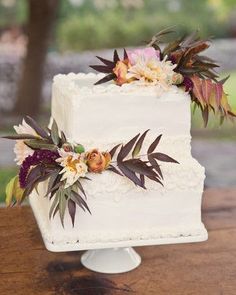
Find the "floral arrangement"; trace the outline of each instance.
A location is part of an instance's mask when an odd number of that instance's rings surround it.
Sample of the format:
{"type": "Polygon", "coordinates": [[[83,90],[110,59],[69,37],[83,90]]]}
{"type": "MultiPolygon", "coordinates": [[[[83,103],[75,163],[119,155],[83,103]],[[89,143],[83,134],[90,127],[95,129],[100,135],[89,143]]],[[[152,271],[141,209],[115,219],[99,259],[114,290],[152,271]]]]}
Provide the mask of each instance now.
{"type": "Polygon", "coordinates": [[[86,151],[83,145],[68,142],[64,133],[59,131],[57,124],[54,120],[51,128],[44,129],[37,124],[32,118],[26,117],[20,125],[14,127],[17,134],[3,137],[16,140],[14,151],[16,155],[16,161],[19,166],[19,171],[18,175],[11,179],[6,188],[6,203],[8,206],[21,203],[25,198],[29,196],[34,189],[37,191],[38,184],[47,180],[47,190],[45,196],[52,199],[49,215],[52,219],[58,212],[63,226],[65,211],[67,207],[73,224],[75,220],[76,204],[85,211],[91,213],[86,201],[86,193],[83,187],[83,182],[90,180],[89,173],[102,173],[106,170],[126,178],[141,188],[146,189],[145,184],[146,177],[147,178],[162,185],[163,177],[159,162],[167,162],[178,163],[177,161],[165,154],[155,151],[163,135],[159,135],[149,147],[146,154],[140,155],[141,149],[146,136],[149,130],[137,135],[127,143],[117,145],[109,151],[102,152],[96,148],[86,151]]]}
{"type": "Polygon", "coordinates": [[[142,85],[158,85],[165,90],[174,85],[181,87],[187,92],[189,92],[192,102],[201,109],[202,115],[206,127],[210,111],[220,115],[221,123],[226,118],[234,118],[236,115],[232,110],[228,102],[227,95],[224,91],[223,86],[228,77],[220,81],[215,70],[218,66],[213,60],[206,56],[200,54],[210,46],[209,40],[202,40],[194,33],[188,36],[173,40],[161,50],[162,37],[167,34],[174,32],[166,29],[153,36],[145,48],[130,50],[124,50],[123,58],[120,58],[116,49],[114,52],[113,60],[111,61],[98,56],[97,57],[104,65],[91,65],[90,67],[102,73],[106,73],[105,77],[94,84],[100,84],[112,80],[120,86],[126,83],[134,83],[142,85]]]}

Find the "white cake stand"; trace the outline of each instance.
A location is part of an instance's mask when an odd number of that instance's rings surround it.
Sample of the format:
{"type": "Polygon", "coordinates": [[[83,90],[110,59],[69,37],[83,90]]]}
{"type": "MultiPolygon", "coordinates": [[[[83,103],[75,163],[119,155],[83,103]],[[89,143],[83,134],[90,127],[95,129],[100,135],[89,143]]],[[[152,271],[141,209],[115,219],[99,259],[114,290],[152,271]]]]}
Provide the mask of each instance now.
{"type": "Polygon", "coordinates": [[[81,258],[81,263],[87,268],[93,271],[101,273],[111,274],[115,274],[127,272],[132,270],[139,266],[141,262],[141,258],[133,248],[129,247],[123,248],[115,248],[95,250],[89,250],[84,253],[81,258]]]}

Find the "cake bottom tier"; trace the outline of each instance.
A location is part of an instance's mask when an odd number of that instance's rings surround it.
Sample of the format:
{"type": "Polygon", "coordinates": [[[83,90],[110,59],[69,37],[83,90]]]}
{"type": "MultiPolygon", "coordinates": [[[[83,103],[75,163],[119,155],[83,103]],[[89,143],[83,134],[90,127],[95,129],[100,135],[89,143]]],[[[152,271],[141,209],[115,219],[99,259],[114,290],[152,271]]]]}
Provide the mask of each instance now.
{"type": "Polygon", "coordinates": [[[50,221],[49,217],[50,202],[47,198],[43,197],[43,192],[38,194],[34,191],[30,197],[30,203],[43,237],[46,248],[51,251],[69,251],[118,247],[153,245],[205,241],[207,238],[207,232],[201,221],[201,202],[202,194],[200,190],[196,191],[192,190],[171,190],[165,191],[160,194],[156,191],[145,191],[136,195],[128,196],[115,200],[110,196],[103,198],[88,199],[88,204],[92,213],[91,215],[77,207],[76,218],[74,227],[72,226],[68,211],[66,211],[64,228],[61,224],[58,214],[50,221]]]}

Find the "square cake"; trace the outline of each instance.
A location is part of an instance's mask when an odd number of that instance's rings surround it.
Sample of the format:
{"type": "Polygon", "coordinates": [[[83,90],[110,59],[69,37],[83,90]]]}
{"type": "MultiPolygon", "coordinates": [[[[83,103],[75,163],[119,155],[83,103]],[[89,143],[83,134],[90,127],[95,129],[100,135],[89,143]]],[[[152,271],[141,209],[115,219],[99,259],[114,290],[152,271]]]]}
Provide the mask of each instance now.
{"type": "Polygon", "coordinates": [[[65,75],[58,75],[54,77],[52,93],[52,117],[57,122],[59,129],[63,131],[70,142],[82,143],[88,150],[95,147],[107,151],[116,145],[129,141],[132,137],[149,129],[143,148],[144,151],[158,135],[163,134],[157,150],[164,153],[177,160],[179,164],[162,162],[161,167],[163,174],[163,186],[159,183],[147,180],[146,189],[136,186],[126,178],[109,171],[94,174],[88,173],[91,181],[81,180],[87,196],[86,201],[91,212],[84,211],[78,206],[73,227],[67,207],[65,214],[63,227],[58,214],[53,218],[49,218],[50,205],[54,201],[44,197],[46,189],[46,183],[40,184],[38,195],[34,190],[30,197],[30,202],[40,228],[47,249],[54,251],[62,251],[160,244],[202,241],[207,239],[207,232],[201,220],[201,205],[205,174],[204,168],[191,156],[191,137],[190,132],[191,122],[190,95],[174,85],[164,92],[161,87],[140,85],[126,84],[119,86],[111,82],[101,85],[93,85],[105,75],[101,74],[71,74],[65,75]]]}

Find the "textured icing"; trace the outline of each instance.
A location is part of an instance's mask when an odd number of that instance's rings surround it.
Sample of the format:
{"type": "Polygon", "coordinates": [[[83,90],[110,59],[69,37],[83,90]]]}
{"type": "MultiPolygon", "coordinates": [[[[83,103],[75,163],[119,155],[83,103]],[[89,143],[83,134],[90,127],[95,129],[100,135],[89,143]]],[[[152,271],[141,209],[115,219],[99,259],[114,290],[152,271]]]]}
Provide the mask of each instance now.
{"type": "Polygon", "coordinates": [[[52,115],[66,135],[73,140],[80,141],[88,141],[92,139],[99,141],[109,142],[113,141],[126,140],[138,133],[150,128],[153,136],[162,133],[166,136],[190,136],[190,100],[188,94],[174,86],[167,92],[159,91],[157,87],[149,86],[137,86],[130,84],[125,84],[121,87],[114,84],[105,84],[97,86],[92,85],[101,77],[94,74],[71,74],[67,75],[60,75],[55,77],[53,85],[52,110],[52,115]]]}
{"type": "Polygon", "coordinates": [[[189,95],[174,86],[166,92],[155,86],[143,86],[132,84],[125,84],[121,87],[111,82],[94,87],[95,82],[103,77],[103,74],[74,74],[54,76],[52,104],[52,116],[70,140],[81,143],[88,149],[95,147],[105,151],[119,143],[124,143],[138,133],[150,129],[141,153],[145,153],[146,149],[159,133],[163,135],[157,150],[174,158],[181,164],[161,163],[164,179],[164,187],[152,181],[146,181],[147,190],[136,187],[132,182],[111,172],[107,171],[101,174],[94,174],[88,175],[93,181],[84,181],[83,186],[87,194],[87,202],[91,210],[92,215],[77,208],[75,224],[73,229],[68,212],[66,210],[64,229],[57,214],[54,219],[49,221],[48,214],[50,206],[50,200],[42,197],[46,188],[46,182],[39,187],[40,194],[33,193],[30,200],[44,238],[45,242],[59,245],[76,245],[77,249],[93,248],[119,245],[139,245],[164,243],[168,238],[193,237],[197,240],[206,239],[206,232],[201,221],[201,203],[204,180],[205,176],[204,169],[191,155],[190,116],[190,100],[189,95]]]}

